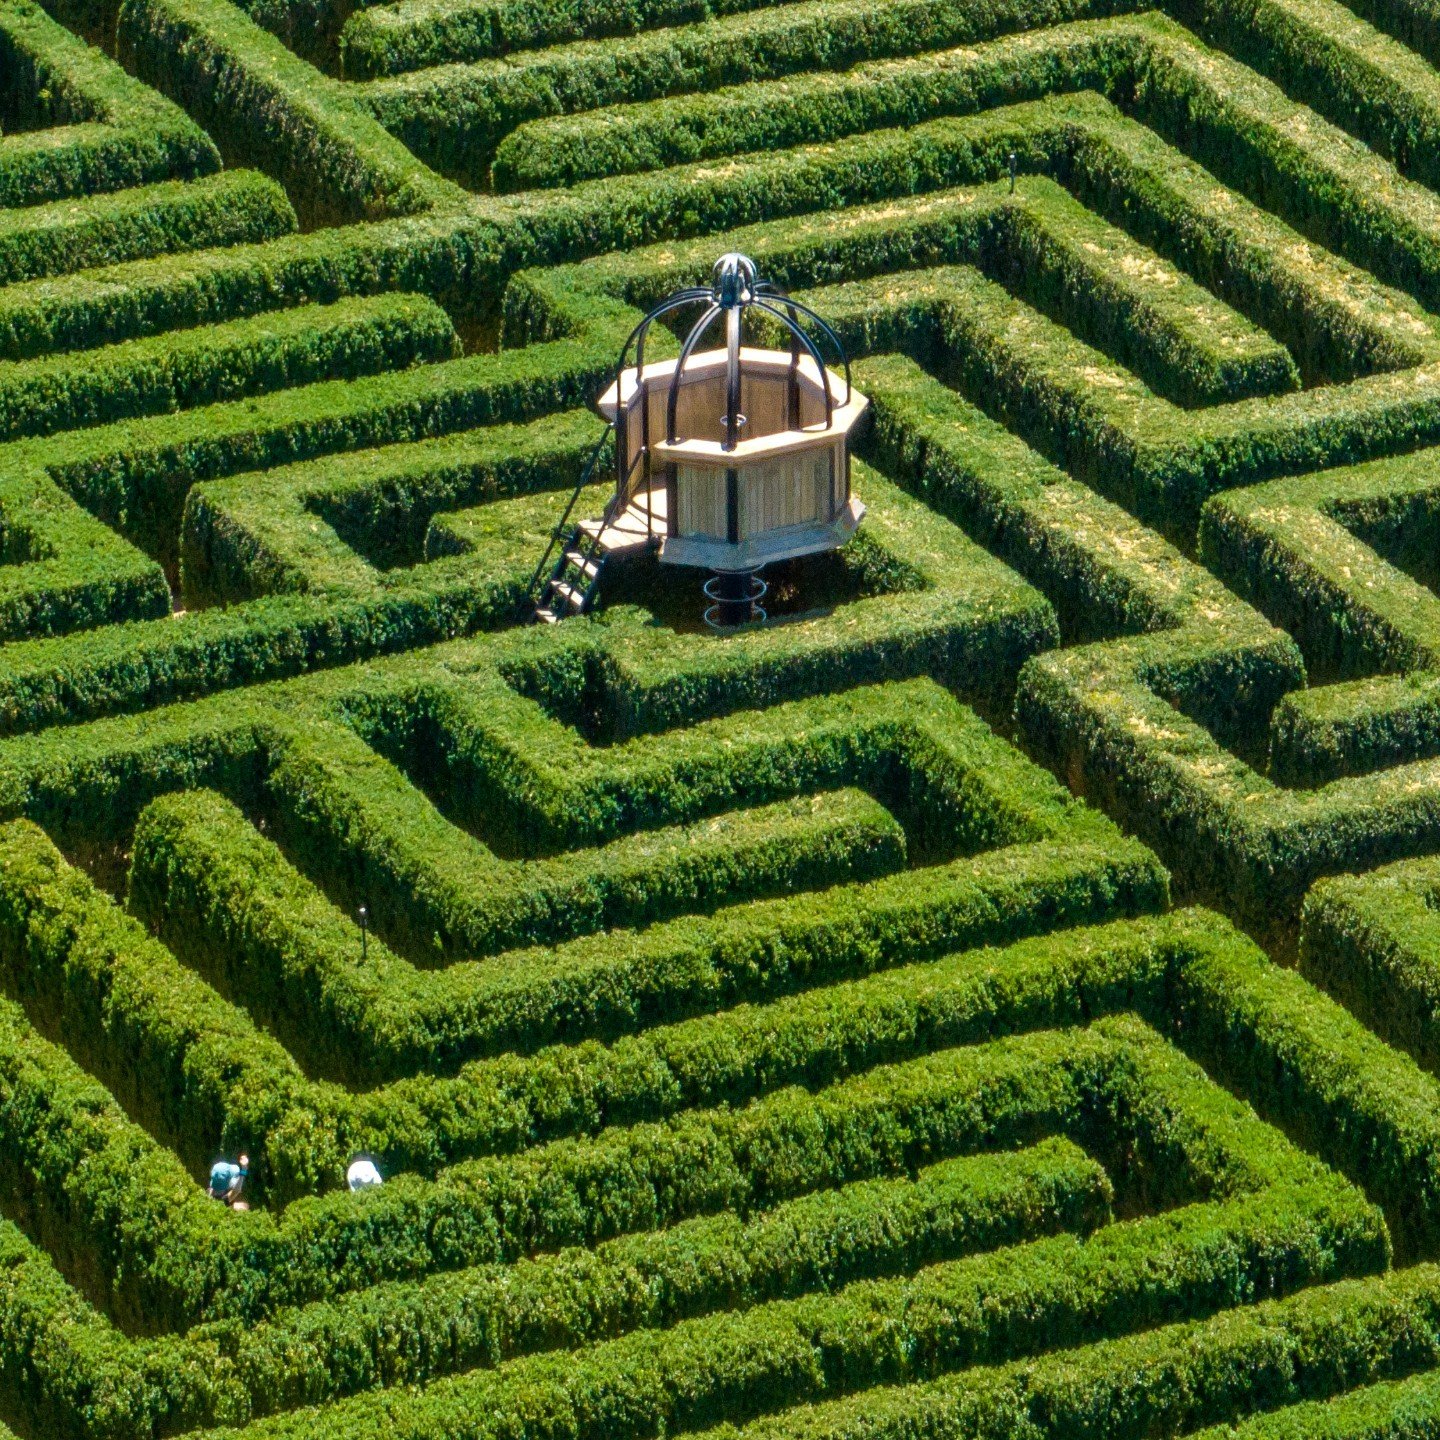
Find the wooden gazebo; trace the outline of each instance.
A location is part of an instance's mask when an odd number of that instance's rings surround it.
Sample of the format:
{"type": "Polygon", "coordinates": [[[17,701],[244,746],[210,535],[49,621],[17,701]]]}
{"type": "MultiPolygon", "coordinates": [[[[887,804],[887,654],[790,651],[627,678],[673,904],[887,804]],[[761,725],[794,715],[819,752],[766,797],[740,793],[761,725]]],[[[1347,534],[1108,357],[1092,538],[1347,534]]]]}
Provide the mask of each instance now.
{"type": "MultiPolygon", "coordinates": [[[[723,628],[765,615],[759,603],[766,590],[757,573],[765,564],[838,548],[853,534],[865,510],[850,487],[849,437],[868,402],[850,383],[848,358],[833,331],[807,307],[757,277],[754,263],[740,254],[726,254],[716,265],[712,285],[679,291],[649,312],[627,342],[615,380],[597,402],[615,433],[616,493],[603,519],[578,525],[570,565],[585,566],[586,586],[561,581],[569,594],[592,594],[605,558],[641,547],[655,548],[662,563],[709,570],[707,621],[723,628]],[[675,310],[704,304],[676,359],[645,363],[645,343],[652,322],[675,310]],[[742,343],[745,313],[762,313],[789,339],[788,349],[761,348],[742,343]],[[700,349],[710,329],[723,319],[724,348],[700,349]],[[843,375],[828,367],[811,329],[835,356],[843,375]]],[[[563,554],[556,575],[567,568],[563,554]]]]}

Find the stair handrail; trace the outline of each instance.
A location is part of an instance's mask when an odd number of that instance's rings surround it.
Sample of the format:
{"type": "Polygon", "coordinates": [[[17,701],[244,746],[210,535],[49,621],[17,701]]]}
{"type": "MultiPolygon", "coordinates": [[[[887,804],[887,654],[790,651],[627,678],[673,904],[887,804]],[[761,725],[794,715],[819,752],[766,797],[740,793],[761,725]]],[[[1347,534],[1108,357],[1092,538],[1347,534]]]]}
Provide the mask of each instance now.
{"type": "Polygon", "coordinates": [[[625,475],[617,486],[616,492],[606,507],[605,518],[607,523],[629,506],[639,487],[636,481],[637,472],[643,480],[645,473],[643,462],[648,458],[648,450],[642,446],[636,452],[625,475]]]}
{"type": "Polygon", "coordinates": [[[612,433],[611,427],[607,426],[590,452],[582,470],[581,475],[560,519],[552,530],[547,547],[529,581],[525,593],[530,603],[538,604],[540,596],[539,587],[557,544],[565,533],[570,517],[581,494],[591,481],[595,467],[604,448],[612,433]]]}
{"type": "MultiPolygon", "coordinates": [[[[603,533],[628,507],[635,492],[631,482],[644,457],[643,451],[638,453],[602,512],[599,524],[593,534],[587,534],[589,552],[581,551],[587,559],[593,559],[600,549],[600,543],[603,533]]],[[[563,517],[556,531],[563,531],[569,512],[567,507],[566,517],[563,517]]]]}

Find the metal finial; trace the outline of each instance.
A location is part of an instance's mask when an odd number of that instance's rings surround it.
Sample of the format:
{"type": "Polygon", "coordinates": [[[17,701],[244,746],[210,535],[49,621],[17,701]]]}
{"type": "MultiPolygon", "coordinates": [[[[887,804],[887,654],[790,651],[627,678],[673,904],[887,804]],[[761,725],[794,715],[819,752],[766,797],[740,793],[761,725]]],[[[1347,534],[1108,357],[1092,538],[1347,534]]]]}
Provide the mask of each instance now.
{"type": "Polygon", "coordinates": [[[713,270],[712,293],[715,303],[725,310],[735,309],[750,303],[754,298],[757,275],[756,266],[750,258],[738,252],[727,252],[718,259],[713,270]]]}

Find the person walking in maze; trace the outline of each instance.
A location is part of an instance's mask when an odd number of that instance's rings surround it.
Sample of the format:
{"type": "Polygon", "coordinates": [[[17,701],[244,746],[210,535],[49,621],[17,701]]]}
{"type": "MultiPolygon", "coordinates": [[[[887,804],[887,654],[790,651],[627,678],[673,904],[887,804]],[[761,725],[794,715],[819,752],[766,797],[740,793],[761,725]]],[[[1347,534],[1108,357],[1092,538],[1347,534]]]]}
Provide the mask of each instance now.
{"type": "Polygon", "coordinates": [[[215,1161],[210,1170],[208,1193],[212,1199],[222,1200],[231,1210],[248,1210],[248,1203],[241,1198],[245,1181],[248,1174],[248,1154],[241,1154],[235,1162],[222,1158],[215,1161]]]}
{"type": "Polygon", "coordinates": [[[347,1176],[348,1189],[352,1192],[374,1188],[382,1184],[382,1175],[372,1158],[365,1156],[356,1156],[348,1167],[347,1176]]]}

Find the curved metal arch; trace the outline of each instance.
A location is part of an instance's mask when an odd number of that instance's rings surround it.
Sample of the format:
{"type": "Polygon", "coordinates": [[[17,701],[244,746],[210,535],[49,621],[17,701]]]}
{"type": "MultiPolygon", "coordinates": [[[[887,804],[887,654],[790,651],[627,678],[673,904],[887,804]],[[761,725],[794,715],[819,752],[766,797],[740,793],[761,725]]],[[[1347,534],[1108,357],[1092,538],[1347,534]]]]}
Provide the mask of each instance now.
{"type": "MultiPolygon", "coordinates": [[[[790,363],[787,374],[789,394],[787,400],[787,419],[793,419],[793,428],[802,430],[798,381],[798,373],[801,342],[805,338],[803,328],[800,324],[796,306],[786,293],[770,282],[764,282],[756,288],[757,292],[774,299],[777,304],[785,306],[788,313],[787,325],[790,341],[790,363]]],[[[823,377],[825,368],[822,362],[819,368],[823,377]]],[[[825,382],[828,391],[828,378],[825,382]]]]}
{"type": "Polygon", "coordinates": [[[798,314],[792,311],[789,316],[795,323],[791,328],[789,336],[789,362],[786,375],[786,420],[787,428],[799,430],[802,426],[802,411],[799,382],[799,373],[801,346],[798,330],[798,314]]]}
{"type": "Polygon", "coordinates": [[[816,324],[833,346],[844,369],[847,389],[844,404],[850,404],[852,387],[850,362],[847,350],[837,334],[827,321],[810,307],[767,283],[763,292],[770,298],[799,311],[816,324]]]}
{"type": "Polygon", "coordinates": [[[678,400],[684,369],[703,334],[724,311],[720,304],[712,300],[711,305],[695,324],[685,341],[671,379],[667,401],[666,422],[667,444],[677,444],[678,400]]]}
{"type": "MultiPolygon", "coordinates": [[[[691,287],[668,298],[649,313],[647,318],[651,321],[661,318],[675,310],[694,304],[705,302],[711,299],[709,291],[701,287],[691,287]]],[[[643,354],[650,327],[647,325],[641,333],[636,354],[636,364],[637,376],[643,368],[643,354]]]]}
{"type": "MultiPolygon", "coordinates": [[[[653,322],[688,306],[709,302],[686,336],[670,380],[666,411],[666,432],[670,444],[678,439],[678,401],[685,368],[709,328],[720,315],[729,315],[736,324],[752,305],[782,324],[790,338],[792,388],[795,384],[801,350],[814,361],[820,376],[825,404],[825,428],[831,427],[837,402],[829,370],[820,346],[827,342],[844,368],[846,405],[854,398],[850,358],[843,342],[830,324],[808,305],[792,297],[772,281],[755,277],[753,262],[747,262],[751,279],[742,298],[725,293],[719,278],[709,286],[691,286],[675,292],[650,310],[631,331],[621,349],[617,370],[617,385],[623,375],[633,346],[637,386],[642,381],[646,343],[653,322]],[[810,324],[819,332],[812,337],[810,324]]],[[[727,396],[727,434],[732,434],[736,417],[728,413],[739,404],[733,395],[727,396]]],[[[793,421],[799,429],[798,392],[792,389],[796,410],[793,421]]]]}
{"type": "Polygon", "coordinates": [[[797,310],[817,325],[834,348],[838,359],[848,367],[848,353],[843,342],[828,321],[811,307],[770,282],[766,282],[758,288],[766,298],[780,302],[797,310]]]}
{"type": "Polygon", "coordinates": [[[714,298],[707,287],[689,287],[668,297],[645,315],[633,328],[622,347],[616,369],[617,379],[626,367],[626,357],[632,345],[640,341],[636,365],[637,371],[643,367],[643,340],[652,323],[666,314],[685,305],[714,298]]]}
{"type": "Polygon", "coordinates": [[[834,400],[831,387],[829,373],[817,345],[805,331],[767,301],[755,300],[756,307],[779,319],[802,344],[817,366],[825,400],[825,428],[829,430],[833,419],[834,400]]]}

